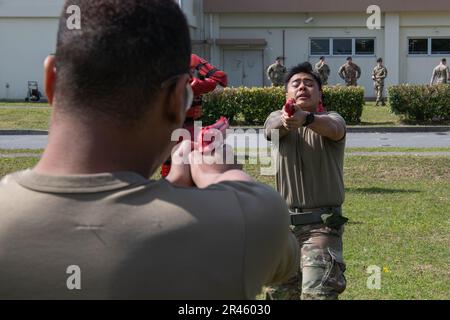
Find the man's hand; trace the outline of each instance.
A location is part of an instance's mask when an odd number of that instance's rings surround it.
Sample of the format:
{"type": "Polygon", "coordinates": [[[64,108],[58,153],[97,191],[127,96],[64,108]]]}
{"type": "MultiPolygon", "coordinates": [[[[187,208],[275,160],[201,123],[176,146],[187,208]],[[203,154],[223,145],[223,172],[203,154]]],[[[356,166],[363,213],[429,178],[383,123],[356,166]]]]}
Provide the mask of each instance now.
{"type": "Polygon", "coordinates": [[[283,125],[283,127],[287,129],[288,131],[292,131],[296,130],[302,126],[305,123],[308,112],[302,110],[302,109],[298,108],[296,112],[295,112],[293,116],[289,116],[287,112],[283,110],[281,118],[283,125]]]}
{"type": "Polygon", "coordinates": [[[166,180],[176,186],[183,187],[190,187],[195,186],[191,174],[189,159],[189,154],[193,151],[194,145],[192,141],[185,140],[174,147],[172,153],[172,162],[171,169],[168,176],[167,175],[166,180]]]}
{"type": "Polygon", "coordinates": [[[224,145],[222,150],[215,150],[212,154],[202,153],[196,149],[189,156],[191,175],[193,181],[196,186],[200,188],[205,188],[210,185],[224,181],[253,181],[253,179],[242,171],[242,165],[238,164],[232,148],[228,145],[224,145]]]}

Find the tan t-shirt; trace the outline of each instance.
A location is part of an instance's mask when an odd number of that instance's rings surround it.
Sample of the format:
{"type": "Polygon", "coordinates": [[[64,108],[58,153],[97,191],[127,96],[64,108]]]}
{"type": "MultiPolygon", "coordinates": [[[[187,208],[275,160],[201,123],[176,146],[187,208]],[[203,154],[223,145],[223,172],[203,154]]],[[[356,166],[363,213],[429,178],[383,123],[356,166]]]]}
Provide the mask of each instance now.
{"type": "MultiPolygon", "coordinates": [[[[345,138],[337,142],[322,136],[307,127],[301,127],[295,132],[280,132],[280,136],[276,178],[278,190],[290,208],[318,208],[330,206],[341,206],[344,200],[343,164],[344,160],[345,138]]],[[[270,130],[282,128],[281,111],[276,111],[270,114],[265,124],[265,136],[270,139],[270,130]]],[[[345,121],[339,114],[329,111],[328,115],[339,121],[345,126],[345,121]]]]}
{"type": "Polygon", "coordinates": [[[19,298],[24,299],[253,299],[260,292],[262,285],[285,280],[295,271],[298,260],[297,240],[289,231],[288,212],[283,200],[274,190],[261,184],[242,182],[223,182],[204,189],[175,187],[166,181],[150,181],[137,174],[126,172],[59,177],[45,176],[28,170],[7,176],[0,183],[0,299],[19,298]],[[77,290],[78,280],[82,290],[77,290]]]}

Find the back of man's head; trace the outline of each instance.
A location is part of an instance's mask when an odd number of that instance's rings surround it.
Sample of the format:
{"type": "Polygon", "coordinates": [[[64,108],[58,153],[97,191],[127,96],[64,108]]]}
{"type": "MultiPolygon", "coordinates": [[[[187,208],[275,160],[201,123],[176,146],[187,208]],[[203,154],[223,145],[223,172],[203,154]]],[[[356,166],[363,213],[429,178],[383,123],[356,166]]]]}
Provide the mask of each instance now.
{"type": "Polygon", "coordinates": [[[59,109],[78,116],[96,117],[124,124],[135,124],[150,109],[152,100],[158,92],[162,82],[173,76],[189,72],[191,46],[188,26],[184,15],[176,2],[171,0],[66,0],[60,20],[55,58],[57,76],[55,94],[59,109]],[[70,30],[67,26],[67,8],[72,5],[79,6],[81,14],[81,29],[70,30]]]}

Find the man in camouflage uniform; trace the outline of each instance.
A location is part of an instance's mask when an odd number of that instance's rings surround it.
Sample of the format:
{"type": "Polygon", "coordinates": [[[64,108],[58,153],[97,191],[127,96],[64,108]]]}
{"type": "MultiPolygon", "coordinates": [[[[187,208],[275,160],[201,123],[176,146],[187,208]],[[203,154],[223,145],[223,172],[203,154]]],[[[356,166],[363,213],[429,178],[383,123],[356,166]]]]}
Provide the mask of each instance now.
{"type": "Polygon", "coordinates": [[[319,62],[316,63],[315,67],[315,71],[318,73],[323,85],[328,85],[328,78],[330,74],[330,69],[328,65],[328,64],[325,63],[325,57],[323,56],[321,56],[319,62]]]}
{"type": "Polygon", "coordinates": [[[443,84],[447,83],[448,80],[450,80],[450,72],[448,67],[446,64],[446,60],[447,59],[443,58],[438,66],[435,67],[433,71],[431,81],[430,80],[430,85],[437,84],[443,84]]]}
{"type": "Polygon", "coordinates": [[[382,61],[383,63],[382,58],[378,58],[377,60],[377,64],[374,68],[372,72],[372,78],[374,82],[374,86],[376,93],[376,104],[374,105],[378,106],[381,100],[382,107],[383,106],[385,106],[385,103],[383,95],[384,85],[384,80],[387,76],[387,70],[384,65],[383,67],[382,61]]]}
{"type": "Polygon", "coordinates": [[[267,70],[267,74],[268,78],[272,83],[272,86],[283,86],[284,84],[284,77],[286,73],[286,68],[282,63],[282,57],[277,57],[275,63],[270,66],[267,70]]]}
{"type": "Polygon", "coordinates": [[[342,215],[341,206],[344,200],[343,167],[346,132],[345,120],[336,112],[314,113],[322,98],[320,77],[313,71],[310,63],[306,62],[291,69],[286,76],[286,100],[295,99],[294,113],[291,117],[284,109],[271,113],[265,122],[265,137],[278,147],[276,181],[278,190],[288,205],[291,219],[291,227],[299,242],[301,259],[297,275],[287,282],[275,287],[265,288],[266,299],[287,299],[291,300],[306,299],[337,299],[339,294],[345,290],[346,282],[344,275],[345,267],[343,255],[342,237],[346,220],[342,215]],[[274,132],[279,133],[279,141],[275,141],[274,132]]]}
{"type": "Polygon", "coordinates": [[[361,71],[360,67],[352,62],[352,58],[348,56],[346,63],[339,68],[338,75],[344,80],[345,80],[347,86],[357,86],[357,79],[359,79],[361,75],[361,71]]]}

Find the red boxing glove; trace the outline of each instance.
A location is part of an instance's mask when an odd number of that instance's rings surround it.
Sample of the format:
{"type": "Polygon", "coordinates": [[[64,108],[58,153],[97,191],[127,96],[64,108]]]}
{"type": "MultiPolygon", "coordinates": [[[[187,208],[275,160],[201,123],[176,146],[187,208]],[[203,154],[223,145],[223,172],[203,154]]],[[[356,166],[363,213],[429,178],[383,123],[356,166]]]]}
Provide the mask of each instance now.
{"type": "Polygon", "coordinates": [[[296,100],[292,98],[288,100],[284,106],[283,109],[288,115],[290,117],[292,117],[294,114],[296,110],[295,109],[295,104],[296,100]]]}
{"type": "Polygon", "coordinates": [[[229,123],[227,118],[223,117],[221,117],[215,124],[205,127],[202,128],[200,132],[197,140],[199,147],[199,151],[202,152],[210,151],[215,147],[213,143],[215,141],[215,137],[213,135],[210,137],[210,141],[205,141],[205,136],[207,132],[213,129],[219,130],[223,136],[223,140],[225,140],[226,135],[226,131],[229,127],[229,123]]]}
{"type": "Polygon", "coordinates": [[[196,97],[207,93],[212,91],[216,88],[217,84],[214,80],[210,79],[201,80],[197,78],[192,78],[191,85],[193,92],[194,96],[196,97]]]}
{"type": "Polygon", "coordinates": [[[226,74],[222,71],[216,68],[212,65],[206,60],[202,58],[195,54],[191,54],[191,60],[190,67],[192,71],[196,70],[202,76],[206,78],[210,78],[223,87],[227,87],[228,83],[228,79],[226,74]]]}

